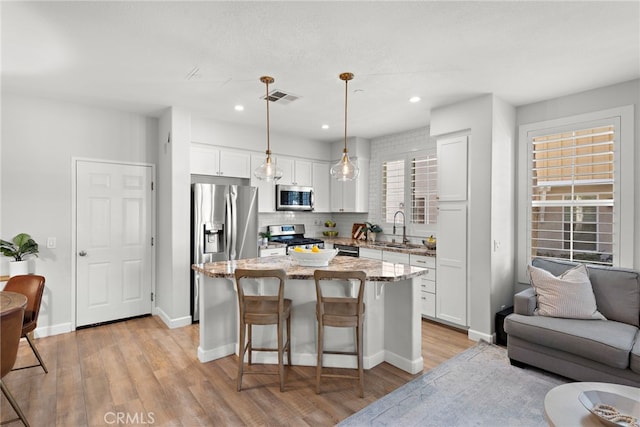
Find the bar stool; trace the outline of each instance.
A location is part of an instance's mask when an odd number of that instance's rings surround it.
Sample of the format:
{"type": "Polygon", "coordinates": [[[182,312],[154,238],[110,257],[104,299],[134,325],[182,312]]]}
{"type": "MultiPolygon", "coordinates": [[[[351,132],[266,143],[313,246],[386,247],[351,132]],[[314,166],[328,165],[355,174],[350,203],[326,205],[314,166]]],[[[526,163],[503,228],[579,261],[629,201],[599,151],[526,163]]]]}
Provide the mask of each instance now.
{"type": "Polygon", "coordinates": [[[316,312],[318,324],[318,341],[316,379],[316,393],[319,394],[321,377],[348,378],[358,380],[360,397],[364,397],[363,354],[363,324],[365,307],[363,302],[364,288],[366,273],[362,271],[347,271],[315,270],[314,275],[317,298],[316,312]],[[355,328],[355,343],[356,351],[352,352],[344,351],[324,350],[324,326],[355,328]],[[357,375],[341,374],[322,374],[323,354],[340,354],[357,356],[357,375]],[[344,281],[353,280],[360,281],[357,296],[351,297],[323,296],[321,280],[339,280],[344,281]]]}
{"type": "MultiPolygon", "coordinates": [[[[284,285],[286,277],[286,273],[283,269],[259,270],[235,269],[235,275],[236,287],[238,295],[239,309],[239,353],[237,383],[237,391],[241,391],[244,363],[244,356],[248,351],[248,364],[252,365],[252,351],[269,351],[278,353],[278,374],[280,378],[280,392],[284,391],[284,367],[283,360],[284,352],[287,351],[289,367],[291,364],[291,348],[290,344],[291,328],[291,307],[292,303],[290,299],[284,299],[284,285]],[[277,325],[277,348],[253,347],[252,338],[252,325],[277,325]],[[245,287],[250,283],[257,284],[255,280],[251,282],[245,279],[264,279],[267,278],[278,279],[279,283],[277,295],[262,295],[246,294],[245,287]],[[286,342],[284,342],[283,331],[286,321],[286,342]],[[245,333],[247,337],[245,344],[245,333]]],[[[246,372],[246,374],[277,374],[272,372],[246,372]]]]}

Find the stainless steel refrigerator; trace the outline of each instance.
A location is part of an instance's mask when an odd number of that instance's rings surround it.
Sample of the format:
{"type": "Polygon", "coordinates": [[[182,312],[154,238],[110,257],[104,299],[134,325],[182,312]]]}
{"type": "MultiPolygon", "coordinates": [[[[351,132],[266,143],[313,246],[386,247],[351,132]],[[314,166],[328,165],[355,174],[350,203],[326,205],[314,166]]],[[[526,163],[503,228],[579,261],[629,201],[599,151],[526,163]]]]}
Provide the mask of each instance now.
{"type": "MultiPolygon", "coordinates": [[[[257,188],[248,186],[196,183],[192,184],[191,255],[192,264],[199,264],[204,263],[258,257],[258,207],[257,188]]],[[[199,275],[192,271],[191,288],[191,314],[194,322],[199,321],[199,275]]]]}

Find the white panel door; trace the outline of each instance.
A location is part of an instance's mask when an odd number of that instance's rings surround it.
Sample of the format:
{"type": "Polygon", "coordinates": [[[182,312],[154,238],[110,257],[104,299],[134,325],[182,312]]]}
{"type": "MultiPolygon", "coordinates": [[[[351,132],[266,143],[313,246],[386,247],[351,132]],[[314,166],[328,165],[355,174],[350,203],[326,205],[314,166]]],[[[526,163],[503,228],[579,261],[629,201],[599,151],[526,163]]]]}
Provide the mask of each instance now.
{"type": "Polygon", "coordinates": [[[151,313],[152,269],[152,170],[151,166],[144,166],[84,161],[78,161],[76,169],[76,285],[76,325],[81,326],[151,313]]]}
{"type": "Polygon", "coordinates": [[[454,138],[438,140],[437,145],[438,178],[437,182],[438,188],[438,199],[440,202],[453,201],[463,201],[467,200],[467,136],[463,136],[454,138]]]}
{"type": "Polygon", "coordinates": [[[467,326],[467,210],[466,204],[445,203],[439,205],[438,218],[438,244],[436,261],[437,269],[436,292],[436,317],[461,326],[467,326]]]}

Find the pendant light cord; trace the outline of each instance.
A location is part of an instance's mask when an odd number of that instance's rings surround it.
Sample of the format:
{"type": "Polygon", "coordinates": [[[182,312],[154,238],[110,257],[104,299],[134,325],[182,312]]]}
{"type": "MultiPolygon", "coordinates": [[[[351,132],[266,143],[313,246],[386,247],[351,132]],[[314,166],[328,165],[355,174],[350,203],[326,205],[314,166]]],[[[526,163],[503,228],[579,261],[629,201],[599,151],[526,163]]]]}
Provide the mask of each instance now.
{"type": "Polygon", "coordinates": [[[266,153],[268,156],[271,154],[270,147],[270,126],[269,103],[269,83],[273,83],[274,79],[269,76],[264,76],[259,79],[265,84],[266,88],[266,93],[265,97],[267,105],[266,106],[266,114],[267,136],[267,149],[266,153]]]}
{"type": "Polygon", "coordinates": [[[348,87],[348,79],[345,78],[345,99],[344,120],[345,124],[344,135],[344,148],[343,152],[347,154],[347,107],[348,87]]]}

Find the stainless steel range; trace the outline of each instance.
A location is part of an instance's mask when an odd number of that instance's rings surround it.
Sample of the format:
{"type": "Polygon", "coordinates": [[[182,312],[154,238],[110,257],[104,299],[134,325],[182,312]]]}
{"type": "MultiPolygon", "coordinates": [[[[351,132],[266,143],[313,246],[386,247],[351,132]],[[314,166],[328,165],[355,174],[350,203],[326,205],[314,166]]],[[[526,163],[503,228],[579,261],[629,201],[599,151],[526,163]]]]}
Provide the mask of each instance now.
{"type": "Polygon", "coordinates": [[[304,237],[305,232],[305,228],[304,224],[287,224],[283,225],[270,225],[266,227],[271,236],[269,240],[273,242],[283,243],[287,245],[287,255],[293,248],[298,247],[307,249],[311,249],[314,245],[321,249],[324,249],[324,241],[316,238],[310,238],[304,237]]]}

